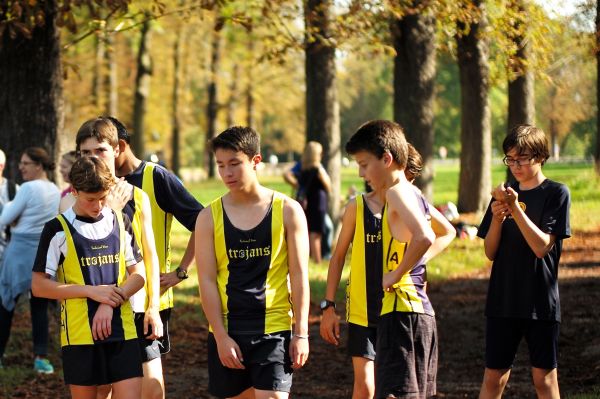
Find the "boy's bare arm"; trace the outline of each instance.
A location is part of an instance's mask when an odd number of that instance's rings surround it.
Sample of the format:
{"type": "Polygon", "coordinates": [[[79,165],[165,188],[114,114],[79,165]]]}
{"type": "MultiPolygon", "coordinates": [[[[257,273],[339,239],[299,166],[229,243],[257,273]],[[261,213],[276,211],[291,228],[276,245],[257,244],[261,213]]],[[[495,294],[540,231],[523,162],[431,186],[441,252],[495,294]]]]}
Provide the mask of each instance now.
{"type": "Polygon", "coordinates": [[[519,206],[518,199],[518,193],[510,187],[507,188],[505,201],[509,206],[514,220],[530,248],[538,258],[543,258],[550,251],[554,244],[556,239],[555,235],[546,233],[540,230],[528,217],[523,209],[519,206]]]}
{"type": "MultiPolygon", "coordinates": [[[[348,249],[353,240],[355,230],[357,206],[355,200],[351,200],[346,207],[343,217],[341,229],[335,249],[329,263],[325,298],[335,302],[335,296],[341,277],[348,249]]],[[[339,341],[339,319],[335,311],[334,307],[328,307],[323,313],[320,328],[320,334],[324,340],[334,345],[338,345],[339,341]]]]}
{"type": "Polygon", "coordinates": [[[446,217],[433,206],[429,204],[431,219],[431,226],[436,236],[435,241],[427,251],[425,255],[425,260],[428,261],[437,255],[449,245],[456,236],[456,230],[446,217]]]}
{"type": "Polygon", "coordinates": [[[286,200],[284,206],[284,220],[287,248],[292,301],[295,320],[294,335],[290,344],[290,355],[294,368],[301,368],[305,363],[309,355],[308,334],[308,317],[310,301],[310,294],[308,274],[308,257],[309,251],[307,222],[301,206],[296,201],[286,200]]]}
{"type": "Polygon", "coordinates": [[[222,319],[222,315],[221,302],[217,284],[217,272],[216,255],[214,249],[214,237],[212,216],[210,213],[210,208],[205,208],[198,216],[195,228],[196,236],[195,245],[197,255],[196,260],[197,264],[200,293],[203,308],[206,315],[207,319],[213,330],[215,337],[219,337],[227,334],[222,319]]]}
{"type": "MultiPolygon", "coordinates": [[[[402,190],[403,187],[399,184],[388,190],[386,194],[386,198],[388,206],[388,212],[387,216],[389,221],[391,216],[396,216],[399,223],[403,224],[406,229],[411,235],[407,238],[410,242],[398,268],[391,272],[384,275],[383,284],[383,289],[389,289],[402,278],[403,275],[410,271],[415,264],[420,260],[435,240],[435,235],[431,228],[422,214],[412,189],[402,190]]],[[[406,241],[401,238],[394,236],[394,238],[400,241],[406,241]]]]}
{"type": "Polygon", "coordinates": [[[200,294],[202,306],[206,317],[212,329],[217,346],[220,361],[226,367],[234,369],[244,369],[242,362],[243,360],[240,348],[229,335],[223,323],[221,301],[217,283],[217,267],[216,256],[214,248],[214,226],[210,207],[206,207],[200,212],[197,219],[195,227],[195,248],[200,294]]]}
{"type": "Polygon", "coordinates": [[[493,200],[490,207],[492,216],[489,228],[484,240],[484,250],[487,258],[492,261],[495,259],[499,245],[501,236],[502,224],[508,215],[510,215],[510,207],[502,201],[493,200]]]}
{"type": "MultiPolygon", "coordinates": [[[[195,230],[190,236],[184,254],[181,259],[179,266],[182,270],[189,271],[191,266],[193,263],[195,255],[195,230]]],[[[163,292],[167,289],[176,285],[182,281],[177,275],[176,270],[173,270],[173,266],[171,266],[172,271],[168,273],[161,274],[160,279],[160,285],[163,292]]]]}
{"type": "Polygon", "coordinates": [[[119,293],[118,287],[111,285],[105,285],[97,286],[70,284],[60,283],[51,279],[48,274],[40,272],[32,272],[32,291],[35,296],[44,298],[55,299],[89,298],[100,303],[106,304],[112,307],[120,306],[126,299],[119,293]]]}
{"type": "Polygon", "coordinates": [[[120,290],[121,295],[127,300],[133,295],[145,286],[145,269],[144,260],[134,265],[127,267],[127,270],[129,275],[120,287],[116,287],[120,290]]]}

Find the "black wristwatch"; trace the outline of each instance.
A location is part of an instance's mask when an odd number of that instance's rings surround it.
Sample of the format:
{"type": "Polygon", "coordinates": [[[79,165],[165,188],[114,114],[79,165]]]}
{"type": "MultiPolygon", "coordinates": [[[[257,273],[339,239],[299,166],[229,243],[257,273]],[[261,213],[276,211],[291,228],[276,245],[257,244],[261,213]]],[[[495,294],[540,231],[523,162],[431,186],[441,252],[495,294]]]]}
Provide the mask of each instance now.
{"type": "Polygon", "coordinates": [[[188,278],[189,277],[188,274],[187,270],[183,270],[181,267],[177,267],[175,271],[177,276],[180,280],[184,280],[188,278]]]}
{"type": "Polygon", "coordinates": [[[330,301],[330,300],[325,299],[321,301],[320,306],[321,311],[324,311],[330,307],[336,308],[336,304],[334,301],[330,301]]]}

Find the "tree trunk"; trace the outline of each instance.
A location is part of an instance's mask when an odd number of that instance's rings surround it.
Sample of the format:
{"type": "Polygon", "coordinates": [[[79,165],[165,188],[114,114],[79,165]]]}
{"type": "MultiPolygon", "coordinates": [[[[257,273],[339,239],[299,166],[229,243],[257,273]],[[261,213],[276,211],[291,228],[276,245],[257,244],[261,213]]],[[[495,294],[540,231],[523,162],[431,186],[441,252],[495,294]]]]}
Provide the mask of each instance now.
{"type": "Polygon", "coordinates": [[[229,99],[227,103],[226,125],[229,127],[233,126],[235,122],[235,113],[237,105],[237,99],[238,95],[237,90],[237,84],[239,77],[239,64],[235,63],[233,67],[232,78],[230,83],[229,92],[229,99]]]}
{"type": "Polygon", "coordinates": [[[174,75],[172,97],[172,138],[172,156],[171,165],[174,174],[180,176],[180,120],[178,110],[180,91],[181,58],[184,34],[183,30],[179,28],[176,33],[174,55],[173,53],[174,69],[174,75]]]}
{"type": "MultiPolygon", "coordinates": [[[[420,153],[423,159],[424,167],[421,177],[415,182],[428,199],[432,201],[433,187],[433,149],[434,133],[433,122],[434,114],[433,109],[436,68],[435,59],[435,20],[432,15],[428,15],[426,10],[419,10],[391,22],[391,29],[396,56],[394,62],[394,119],[403,126],[408,140],[420,153]]],[[[421,9],[422,1],[416,0],[414,4],[421,9]]]]}
{"type": "MultiPolygon", "coordinates": [[[[489,201],[489,194],[491,190],[491,113],[488,95],[489,87],[488,42],[480,37],[486,28],[487,20],[484,3],[480,0],[472,0],[473,6],[480,10],[479,20],[468,27],[468,33],[457,36],[457,49],[461,91],[461,147],[458,204],[458,212],[479,212],[484,210],[489,201]]],[[[465,25],[459,22],[459,31],[464,31],[465,25]]]]}
{"type": "Polygon", "coordinates": [[[93,91],[92,96],[93,96],[96,109],[96,112],[101,113],[104,109],[104,93],[105,73],[104,75],[105,67],[104,68],[105,60],[105,31],[100,27],[95,33],[95,59],[93,83],[93,91]]]}
{"type": "MultiPolygon", "coordinates": [[[[20,180],[20,175],[17,165],[24,149],[30,146],[39,146],[44,148],[56,159],[59,148],[57,132],[62,131],[63,118],[62,87],[62,78],[60,54],[60,41],[56,25],[57,7],[57,0],[49,0],[40,3],[45,15],[45,25],[33,29],[31,38],[27,39],[19,34],[13,39],[6,30],[2,36],[0,44],[0,146],[7,156],[6,177],[20,180]]],[[[0,13],[0,23],[7,17],[0,13]]]]}
{"type": "Polygon", "coordinates": [[[248,81],[246,89],[246,123],[248,127],[254,128],[255,123],[254,118],[254,94],[253,81],[254,55],[254,38],[252,34],[252,26],[250,26],[248,30],[248,37],[247,48],[250,59],[250,63],[247,72],[248,77],[248,81]]]}
{"type": "MultiPolygon", "coordinates": [[[[508,83],[508,130],[512,129],[515,125],[522,124],[534,124],[535,118],[534,78],[532,70],[524,65],[521,71],[517,77],[508,83]]],[[[528,41],[522,38],[515,39],[521,44],[516,56],[520,61],[513,61],[516,63],[521,63],[529,57],[530,51],[530,45],[528,41]]]]}
{"type": "MultiPolygon", "coordinates": [[[[513,39],[517,48],[517,52],[509,61],[508,104],[508,123],[507,127],[509,131],[517,124],[533,124],[535,119],[534,77],[532,69],[526,65],[531,56],[531,45],[526,31],[521,34],[514,35],[513,39]]],[[[516,7],[520,15],[526,15],[527,11],[525,5],[522,0],[514,0],[509,7],[516,7]]],[[[517,21],[515,27],[516,31],[520,29],[520,25],[525,23],[525,21],[517,21]]]]}
{"type": "Polygon", "coordinates": [[[600,176],[600,1],[597,1],[596,13],[596,50],[597,72],[597,122],[596,143],[594,151],[594,162],[595,166],[596,174],[600,176]]]}
{"type": "Polygon", "coordinates": [[[207,117],[207,127],[205,153],[205,165],[208,177],[215,178],[215,168],[214,155],[209,144],[216,134],[217,128],[218,101],[217,96],[218,73],[221,55],[221,36],[220,31],[222,27],[222,21],[217,20],[213,29],[212,36],[212,45],[210,71],[210,75],[207,92],[208,92],[207,117]]]}
{"type": "Polygon", "coordinates": [[[144,123],[144,119],[146,111],[146,105],[150,89],[150,82],[152,71],[152,62],[149,50],[150,44],[151,23],[148,17],[142,26],[137,62],[137,70],[135,91],[133,117],[133,125],[132,146],[134,151],[141,157],[145,157],[144,123]]]}
{"type": "Polygon", "coordinates": [[[106,54],[106,61],[108,68],[107,83],[106,83],[108,95],[108,100],[106,109],[107,115],[118,116],[118,72],[115,54],[115,43],[113,35],[107,35],[106,40],[107,47],[106,54]]]}
{"type": "Polygon", "coordinates": [[[341,164],[339,107],[336,86],[335,47],[329,39],[331,35],[330,28],[330,0],[306,0],[304,3],[306,40],[305,49],[306,99],[306,135],[307,141],[313,140],[322,143],[324,151],[323,162],[331,178],[332,184],[332,191],[329,198],[329,209],[333,220],[337,220],[340,206],[341,164]]]}

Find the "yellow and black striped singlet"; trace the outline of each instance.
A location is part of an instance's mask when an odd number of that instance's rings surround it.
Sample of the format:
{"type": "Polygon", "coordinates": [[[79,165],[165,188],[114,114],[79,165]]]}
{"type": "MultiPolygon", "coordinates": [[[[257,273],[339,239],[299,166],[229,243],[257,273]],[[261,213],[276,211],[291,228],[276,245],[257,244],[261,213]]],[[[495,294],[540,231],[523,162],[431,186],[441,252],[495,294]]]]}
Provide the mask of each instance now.
{"type": "Polygon", "coordinates": [[[255,227],[249,230],[238,229],[232,224],[224,210],[221,197],[215,200],[210,204],[214,225],[214,243],[217,265],[217,284],[221,300],[223,322],[228,332],[239,333],[265,334],[290,330],[292,317],[290,292],[288,286],[288,260],[283,217],[284,194],[274,192],[271,207],[261,222],[255,227]]]}
{"type": "MultiPolygon", "coordinates": [[[[426,265],[420,262],[408,272],[404,274],[401,279],[395,286],[395,290],[391,292],[384,292],[382,304],[381,315],[387,314],[393,312],[403,312],[422,313],[434,316],[434,312],[425,290],[426,276],[426,265]]],[[[383,274],[396,269],[401,262],[410,242],[400,242],[393,238],[391,232],[387,215],[387,204],[383,210],[382,221],[383,255],[383,274]]]]}
{"type": "MultiPolygon", "coordinates": [[[[148,161],[144,167],[142,181],[142,190],[149,196],[152,214],[152,225],[160,269],[160,273],[169,273],[171,270],[171,246],[170,241],[173,215],[162,210],[158,204],[156,197],[154,186],[154,170],[157,165],[148,161]]],[[[160,300],[160,310],[168,309],[173,307],[173,289],[171,287],[162,294],[160,300]]]]}
{"type": "MultiPolygon", "coordinates": [[[[57,281],[68,284],[87,285],[106,285],[115,284],[120,285],[126,280],[126,271],[124,251],[125,245],[125,231],[121,213],[115,213],[113,231],[106,238],[95,240],[84,238],[61,214],[57,218],[64,230],[67,247],[67,254],[57,273],[57,281]]],[[[95,342],[92,336],[91,325],[99,303],[88,298],[74,298],[61,301],[61,346],[84,345],[133,339],[137,338],[132,309],[128,300],[122,306],[114,309],[111,327],[113,332],[107,339],[95,342]]]]}
{"type": "Polygon", "coordinates": [[[382,285],[382,273],[381,262],[382,252],[381,241],[382,237],[381,224],[381,219],[375,217],[369,208],[362,194],[356,197],[356,218],[354,235],[352,243],[351,266],[347,289],[347,303],[346,312],[347,321],[356,325],[377,327],[383,294],[382,285]]]}
{"type": "MultiPolygon", "coordinates": [[[[143,258],[143,236],[144,232],[142,226],[142,216],[143,190],[133,185],[133,198],[129,201],[127,203],[123,209],[123,212],[129,217],[135,241],[139,250],[143,258]]],[[[148,285],[152,283],[151,281],[153,275],[150,262],[144,262],[146,279],[145,282],[145,286],[132,296],[130,299],[136,312],[143,312],[147,309],[149,300],[147,295],[148,289],[148,285]]]]}

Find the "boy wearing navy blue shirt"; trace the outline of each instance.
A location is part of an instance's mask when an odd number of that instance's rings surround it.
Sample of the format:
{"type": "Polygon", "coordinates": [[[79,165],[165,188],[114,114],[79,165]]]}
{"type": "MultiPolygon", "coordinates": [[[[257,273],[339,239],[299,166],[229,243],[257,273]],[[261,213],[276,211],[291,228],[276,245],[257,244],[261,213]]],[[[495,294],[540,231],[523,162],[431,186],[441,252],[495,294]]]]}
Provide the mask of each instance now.
{"type": "Polygon", "coordinates": [[[145,285],[145,273],[142,258],[134,239],[131,224],[126,215],[113,211],[105,205],[111,188],[115,183],[113,173],[101,159],[84,157],[77,160],[71,169],[70,178],[74,188],[75,204],[45,225],[33,268],[32,291],[35,296],[61,300],[61,338],[64,380],[70,387],[72,398],[87,398],[96,397],[100,385],[112,384],[113,397],[138,399],[142,392],[142,364],[133,313],[129,298],[145,285]]]}
{"type": "Polygon", "coordinates": [[[560,305],[558,289],[558,267],[562,249],[562,240],[570,236],[569,214],[570,194],[566,186],[548,179],[543,175],[542,166],[549,157],[548,142],[542,130],[532,125],[516,125],[503,142],[505,156],[503,161],[510,169],[516,181],[507,185],[502,184],[492,191],[493,198],[480,225],[478,236],[484,239],[485,255],[493,261],[486,304],[486,368],[479,398],[500,398],[510,375],[510,370],[520,342],[524,338],[529,348],[533,379],[538,398],[560,398],[557,371],[558,342],[560,319],[560,305]]]}

